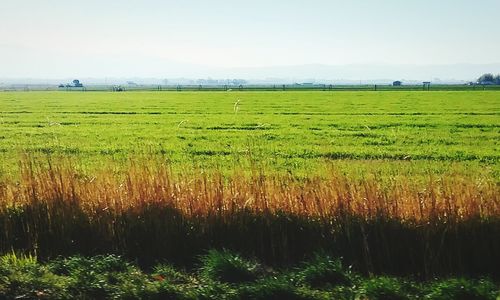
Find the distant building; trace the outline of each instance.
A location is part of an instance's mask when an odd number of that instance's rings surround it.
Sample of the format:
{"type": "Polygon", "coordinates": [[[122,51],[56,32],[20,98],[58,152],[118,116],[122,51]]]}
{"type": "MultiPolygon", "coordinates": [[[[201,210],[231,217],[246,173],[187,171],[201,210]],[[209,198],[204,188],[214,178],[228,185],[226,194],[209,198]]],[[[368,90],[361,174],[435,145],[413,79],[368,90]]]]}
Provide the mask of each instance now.
{"type": "Polygon", "coordinates": [[[400,81],[395,81],[391,84],[394,86],[401,86],[402,84],[402,82],[400,81]]]}

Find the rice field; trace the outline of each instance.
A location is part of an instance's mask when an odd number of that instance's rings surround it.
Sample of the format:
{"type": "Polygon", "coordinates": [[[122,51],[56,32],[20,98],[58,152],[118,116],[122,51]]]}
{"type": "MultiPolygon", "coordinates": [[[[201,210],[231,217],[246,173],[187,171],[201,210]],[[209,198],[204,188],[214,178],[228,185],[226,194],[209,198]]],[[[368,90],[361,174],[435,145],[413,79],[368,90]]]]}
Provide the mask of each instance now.
{"type": "Polygon", "coordinates": [[[6,253],[13,250],[36,254],[42,260],[77,254],[90,255],[116,253],[149,266],[162,259],[186,266],[209,249],[229,249],[257,258],[270,266],[292,265],[320,249],[343,259],[361,273],[407,275],[430,279],[434,276],[462,275],[499,277],[500,229],[499,175],[500,91],[434,92],[400,91],[380,92],[291,92],[7,92],[0,94],[0,224],[0,251],[6,253]]]}

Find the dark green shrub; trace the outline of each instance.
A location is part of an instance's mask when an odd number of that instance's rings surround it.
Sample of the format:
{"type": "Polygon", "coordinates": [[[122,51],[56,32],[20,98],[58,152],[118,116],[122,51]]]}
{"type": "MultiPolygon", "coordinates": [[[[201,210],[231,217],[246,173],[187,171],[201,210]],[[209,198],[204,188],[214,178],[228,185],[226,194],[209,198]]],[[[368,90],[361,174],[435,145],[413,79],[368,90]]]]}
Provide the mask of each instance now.
{"type": "Polygon", "coordinates": [[[18,256],[14,254],[8,254],[0,257],[0,299],[71,299],[67,289],[71,279],[53,274],[48,268],[39,264],[34,257],[28,256],[18,256]]]}
{"type": "Polygon", "coordinates": [[[80,256],[75,256],[67,258],[62,258],[53,260],[49,264],[50,269],[56,274],[61,275],[68,275],[85,271],[92,271],[101,273],[118,272],[126,272],[130,270],[131,266],[128,262],[124,261],[120,256],[112,255],[101,255],[88,258],[80,256]]]}
{"type": "Polygon", "coordinates": [[[190,282],[193,280],[188,275],[181,272],[177,270],[172,266],[167,264],[161,264],[154,267],[152,277],[156,280],[161,281],[165,281],[169,283],[176,284],[185,284],[190,282]]]}
{"type": "Polygon", "coordinates": [[[477,281],[462,279],[449,279],[449,280],[438,282],[431,286],[431,291],[426,295],[425,299],[440,300],[495,300],[500,295],[499,290],[490,280],[477,280],[477,281]]]}
{"type": "Polygon", "coordinates": [[[234,286],[229,285],[224,283],[214,282],[203,282],[196,286],[196,300],[223,300],[227,299],[229,300],[233,300],[237,299],[237,292],[234,286]]]}
{"type": "Polygon", "coordinates": [[[246,260],[239,255],[228,251],[222,251],[210,250],[201,260],[202,265],[201,268],[201,276],[205,279],[218,281],[228,283],[235,284],[254,281],[257,279],[260,267],[257,263],[246,260]]]}
{"type": "Polygon", "coordinates": [[[135,267],[124,261],[121,257],[113,255],[107,255],[105,256],[97,256],[89,258],[78,256],[62,259],[55,260],[49,264],[50,269],[57,274],[67,276],[71,279],[68,289],[73,296],[88,299],[120,298],[133,299],[139,299],[142,292],[148,284],[147,277],[135,267]]]}
{"type": "Polygon", "coordinates": [[[354,300],[356,295],[354,287],[338,286],[333,288],[333,289],[329,291],[330,295],[329,300],[331,299],[342,300],[354,300]]]}
{"type": "Polygon", "coordinates": [[[120,286],[119,293],[115,294],[114,297],[116,299],[131,300],[135,299],[156,300],[185,300],[196,299],[192,296],[189,296],[189,294],[181,289],[164,281],[162,282],[152,282],[146,281],[141,285],[133,284],[129,284],[125,283],[124,285],[120,286]]]}
{"type": "Polygon", "coordinates": [[[256,283],[243,286],[239,290],[238,297],[235,299],[246,300],[280,300],[284,299],[291,300],[305,300],[314,299],[313,297],[304,293],[299,291],[296,287],[289,283],[281,280],[269,279],[271,280],[263,280],[256,283]]]}
{"type": "Polygon", "coordinates": [[[343,269],[342,264],[340,260],[335,260],[327,256],[316,255],[312,260],[304,264],[304,266],[301,270],[297,272],[297,275],[299,282],[316,289],[330,289],[337,286],[348,286],[352,285],[352,281],[350,277],[350,272],[343,269]]]}
{"type": "Polygon", "coordinates": [[[386,277],[378,277],[365,281],[362,285],[359,292],[361,296],[368,298],[370,300],[404,300],[411,299],[410,295],[406,292],[401,281],[399,279],[386,277]]]}
{"type": "Polygon", "coordinates": [[[53,271],[68,277],[72,279],[68,287],[72,294],[75,298],[94,299],[122,299],[126,300],[141,299],[163,299],[167,300],[172,299],[192,299],[178,287],[173,286],[171,281],[163,277],[168,275],[169,278],[178,280],[174,283],[180,283],[181,279],[188,278],[187,276],[166,265],[158,266],[155,270],[159,274],[153,274],[149,276],[143,273],[136,267],[126,262],[118,256],[110,255],[87,258],[78,256],[63,259],[59,259],[50,263],[50,267],[53,271]]]}

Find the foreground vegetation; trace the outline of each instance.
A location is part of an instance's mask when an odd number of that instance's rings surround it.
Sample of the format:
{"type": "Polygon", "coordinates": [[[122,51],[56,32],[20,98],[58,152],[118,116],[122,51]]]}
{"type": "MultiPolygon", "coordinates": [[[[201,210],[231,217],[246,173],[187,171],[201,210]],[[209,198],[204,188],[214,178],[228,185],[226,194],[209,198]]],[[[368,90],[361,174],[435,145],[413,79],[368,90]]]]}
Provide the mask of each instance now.
{"type": "Polygon", "coordinates": [[[406,279],[383,276],[363,277],[348,267],[344,267],[341,262],[326,255],[316,255],[304,262],[292,268],[276,270],[264,266],[254,260],[248,260],[233,252],[212,250],[199,258],[197,267],[186,271],[165,263],[157,264],[146,272],[117,256],[112,255],[91,257],[74,256],[67,258],[58,258],[45,263],[39,263],[34,257],[18,256],[11,254],[0,257],[0,298],[5,299],[190,299],[250,299],[254,300],[285,299],[340,299],[400,300],[409,299],[458,300],[494,300],[500,298],[500,287],[488,279],[469,279],[459,278],[436,280],[421,282],[406,279]]]}

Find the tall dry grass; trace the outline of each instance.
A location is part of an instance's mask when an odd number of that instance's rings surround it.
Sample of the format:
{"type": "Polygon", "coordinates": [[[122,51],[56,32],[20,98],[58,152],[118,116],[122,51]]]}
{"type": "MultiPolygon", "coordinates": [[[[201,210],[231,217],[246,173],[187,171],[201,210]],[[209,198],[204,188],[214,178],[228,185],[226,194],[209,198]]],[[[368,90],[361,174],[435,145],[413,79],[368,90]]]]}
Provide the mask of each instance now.
{"type": "Polygon", "coordinates": [[[267,174],[257,168],[249,172],[236,171],[228,177],[217,171],[174,172],[167,164],[133,162],[125,173],[116,174],[110,170],[84,177],[68,162],[38,164],[35,160],[27,158],[20,162],[19,180],[0,183],[0,250],[5,252],[13,249],[33,252],[42,258],[78,253],[91,254],[110,252],[123,254],[148,264],[158,259],[167,259],[177,263],[189,264],[195,256],[210,248],[230,248],[257,257],[271,264],[285,264],[300,260],[305,256],[321,249],[343,257],[361,271],[368,273],[412,274],[424,277],[447,274],[486,275],[498,276],[500,268],[500,215],[499,186],[493,181],[478,181],[463,177],[431,178],[425,183],[413,182],[407,178],[380,180],[372,176],[358,181],[333,171],[321,177],[297,178],[289,174],[267,174]]]}

